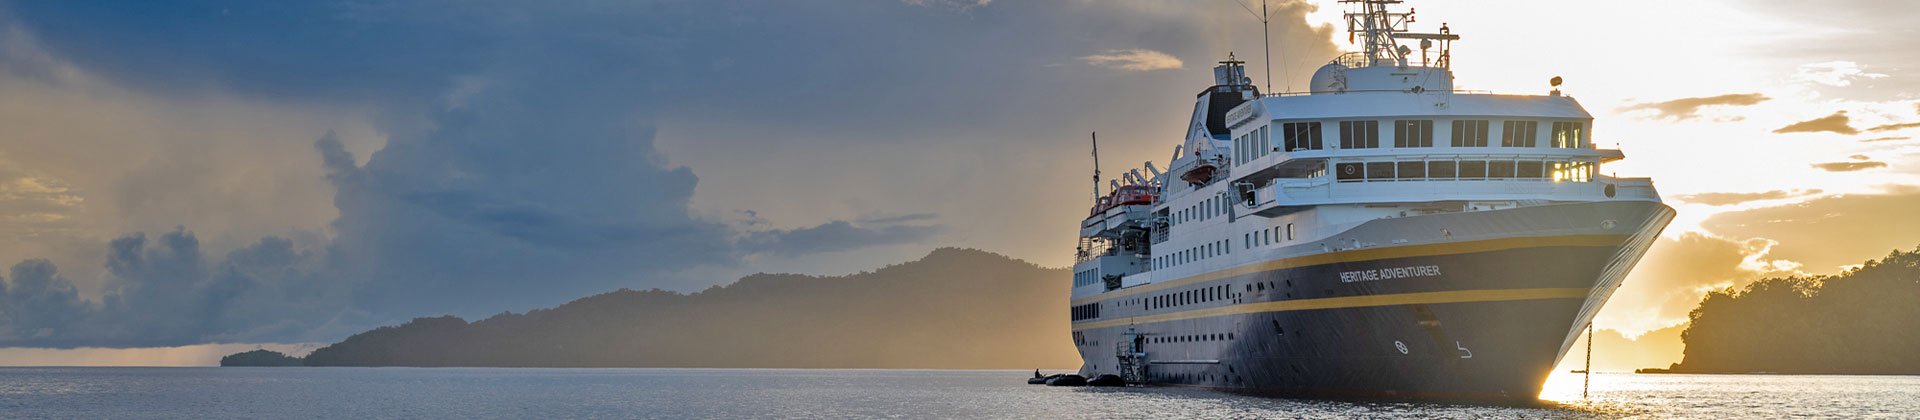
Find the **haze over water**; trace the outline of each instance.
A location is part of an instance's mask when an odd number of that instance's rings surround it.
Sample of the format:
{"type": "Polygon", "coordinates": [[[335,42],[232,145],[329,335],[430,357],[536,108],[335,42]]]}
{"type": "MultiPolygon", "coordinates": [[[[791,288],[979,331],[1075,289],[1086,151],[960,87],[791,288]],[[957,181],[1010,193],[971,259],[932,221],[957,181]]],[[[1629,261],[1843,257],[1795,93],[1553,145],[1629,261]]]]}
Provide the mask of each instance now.
{"type": "Polygon", "coordinates": [[[633,418],[1071,418],[1560,417],[1776,417],[1911,418],[1920,415],[1920,376],[1646,375],[1600,373],[1592,376],[1591,401],[1580,400],[1580,374],[1560,373],[1551,378],[1540,405],[1520,407],[1279,399],[1182,388],[1065,388],[1025,385],[1022,371],[670,369],[305,368],[0,368],[0,413],[9,418],[120,418],[137,417],[212,418],[502,418],[633,418]]]}

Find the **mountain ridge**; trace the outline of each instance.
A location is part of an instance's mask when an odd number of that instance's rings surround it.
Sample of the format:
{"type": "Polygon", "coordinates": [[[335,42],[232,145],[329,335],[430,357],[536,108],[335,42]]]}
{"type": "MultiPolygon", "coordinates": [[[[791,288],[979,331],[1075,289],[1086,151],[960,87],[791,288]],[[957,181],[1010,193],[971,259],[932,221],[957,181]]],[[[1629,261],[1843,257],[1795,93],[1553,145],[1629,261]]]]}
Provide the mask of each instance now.
{"type": "Polygon", "coordinates": [[[687,295],[656,289],[640,291],[623,289],[580,298],[560,305],[516,314],[509,312],[470,322],[455,316],[420,317],[399,325],[372,329],[310,353],[302,363],[312,366],[663,367],[836,368],[1020,368],[1077,366],[1080,360],[1069,339],[1068,319],[1058,310],[1069,297],[1066,268],[1050,268],[987,251],[939,247],[920,259],[842,276],[761,273],[687,295]]]}

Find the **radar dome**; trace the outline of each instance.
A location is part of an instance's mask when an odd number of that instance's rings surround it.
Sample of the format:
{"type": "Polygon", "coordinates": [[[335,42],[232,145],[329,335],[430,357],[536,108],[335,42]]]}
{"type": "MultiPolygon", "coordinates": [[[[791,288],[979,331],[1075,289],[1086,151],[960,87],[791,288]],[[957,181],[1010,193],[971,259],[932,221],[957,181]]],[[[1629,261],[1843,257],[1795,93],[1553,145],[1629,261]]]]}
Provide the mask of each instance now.
{"type": "Polygon", "coordinates": [[[1311,78],[1310,93],[1338,93],[1347,91],[1347,73],[1348,67],[1337,62],[1333,62],[1320,67],[1311,78]]]}

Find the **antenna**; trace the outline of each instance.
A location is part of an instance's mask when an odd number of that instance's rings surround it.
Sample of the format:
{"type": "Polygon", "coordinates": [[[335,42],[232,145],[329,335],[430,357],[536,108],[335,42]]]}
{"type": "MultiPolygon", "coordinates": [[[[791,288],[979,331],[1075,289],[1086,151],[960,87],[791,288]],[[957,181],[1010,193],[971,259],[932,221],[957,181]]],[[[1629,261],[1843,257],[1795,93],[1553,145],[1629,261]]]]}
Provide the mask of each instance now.
{"type": "Polygon", "coordinates": [[[1263,55],[1265,58],[1265,66],[1263,69],[1263,74],[1266,80],[1265,86],[1268,93],[1273,92],[1271,85],[1271,67],[1272,55],[1270,45],[1270,39],[1269,26],[1271,16],[1266,0],[1261,1],[1262,7],[1260,12],[1254,12],[1249,5],[1239,0],[1234,0],[1250,13],[1254,14],[1257,20],[1262,23],[1263,37],[1263,55]]]}
{"type": "Polygon", "coordinates": [[[1101,195],[1100,188],[1100,183],[1101,177],[1098,159],[1097,132],[1091,132],[1092,146],[1092,156],[1094,165],[1094,169],[1092,178],[1094,187],[1093,194],[1096,205],[1101,195]]]}

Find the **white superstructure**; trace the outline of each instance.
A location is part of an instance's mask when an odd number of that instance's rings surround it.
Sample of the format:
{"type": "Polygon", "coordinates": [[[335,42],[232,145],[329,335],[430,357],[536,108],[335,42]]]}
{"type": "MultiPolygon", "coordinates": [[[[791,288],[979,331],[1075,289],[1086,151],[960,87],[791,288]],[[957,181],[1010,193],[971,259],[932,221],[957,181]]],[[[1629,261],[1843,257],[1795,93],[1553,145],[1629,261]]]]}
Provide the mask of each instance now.
{"type": "MultiPolygon", "coordinates": [[[[1355,1],[1363,10],[1348,14],[1350,28],[1366,49],[1341,56],[1316,71],[1310,92],[1261,94],[1245,76],[1241,62],[1230,59],[1216,67],[1214,86],[1201,94],[1183,141],[1163,174],[1147,165],[1156,176],[1115,180],[1121,192],[1152,191],[1151,200],[1103,200],[1083,224],[1073,297],[1077,299],[1107,292],[1112,287],[1132,287],[1286,257],[1411,242],[1431,235],[1409,232],[1408,238],[1345,238],[1341,234],[1367,221],[1432,214],[1485,211],[1555,203],[1629,199],[1659,201],[1649,179],[1601,176],[1599,165],[1624,158],[1622,152],[1594,146],[1592,117],[1575,99],[1556,90],[1547,95],[1507,95],[1454,90],[1448,45],[1459,37],[1444,26],[1434,34],[1407,32],[1412,13],[1391,13],[1384,8],[1398,1],[1355,1]],[[1415,40],[1422,48],[1401,47],[1399,40],[1415,40]],[[1235,104],[1226,110],[1209,109],[1223,103],[1235,104]]],[[[1441,237],[1461,239],[1502,233],[1448,230],[1441,237]]]]}

